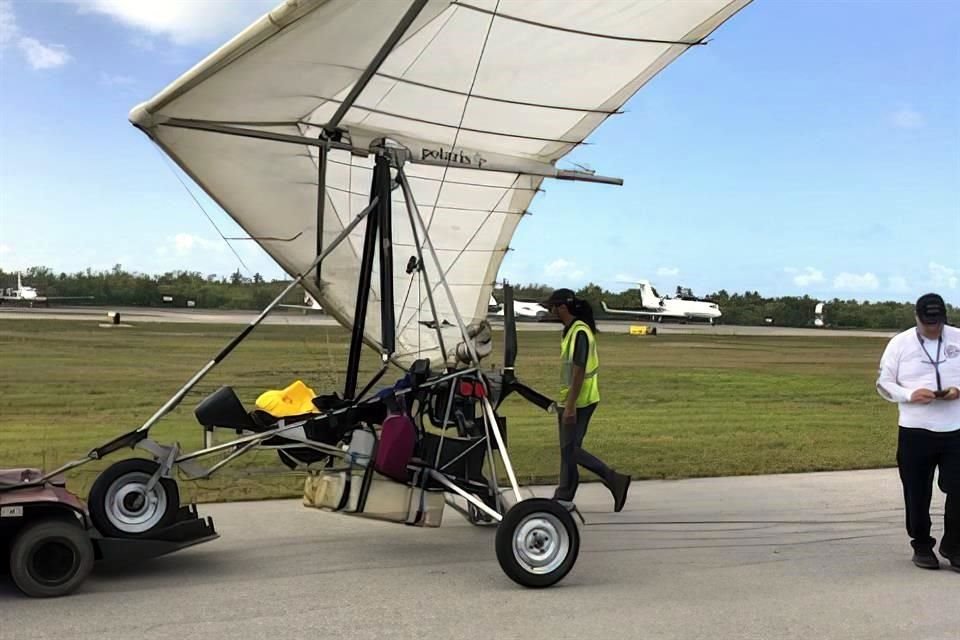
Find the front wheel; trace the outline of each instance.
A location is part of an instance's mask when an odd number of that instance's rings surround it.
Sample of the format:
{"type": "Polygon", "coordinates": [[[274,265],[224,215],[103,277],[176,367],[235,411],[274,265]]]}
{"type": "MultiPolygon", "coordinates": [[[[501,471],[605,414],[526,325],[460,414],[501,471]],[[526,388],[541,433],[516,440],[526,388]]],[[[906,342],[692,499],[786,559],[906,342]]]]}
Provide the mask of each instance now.
{"type": "Polygon", "coordinates": [[[156,461],[138,458],[132,458],[117,462],[104,470],[93,484],[88,499],[90,516],[94,526],[106,537],[140,537],[168,526],[174,522],[180,505],[179,489],[175,481],[168,478],[162,478],[147,492],[147,483],[160,467],[156,461]]]}
{"type": "Polygon", "coordinates": [[[496,552],[499,563],[506,575],[520,585],[531,588],[541,588],[551,586],[564,578],[573,567],[578,557],[580,542],[580,533],[571,513],[556,501],[542,498],[529,498],[518,503],[507,512],[496,532],[496,552]]]}
{"type": "Polygon", "coordinates": [[[15,585],[28,597],[46,598],[65,596],[76,590],[89,574],[94,564],[94,548],[86,532],[79,524],[57,519],[39,521],[26,527],[19,532],[11,547],[10,558],[10,572],[15,585]]]}

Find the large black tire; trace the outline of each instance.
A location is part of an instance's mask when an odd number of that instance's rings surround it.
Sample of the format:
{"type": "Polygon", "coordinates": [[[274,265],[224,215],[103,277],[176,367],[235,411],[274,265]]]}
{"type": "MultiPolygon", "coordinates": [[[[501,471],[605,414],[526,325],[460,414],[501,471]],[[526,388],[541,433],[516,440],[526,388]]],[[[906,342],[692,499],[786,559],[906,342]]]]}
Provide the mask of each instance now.
{"type": "Polygon", "coordinates": [[[60,519],[45,519],[25,526],[13,541],[10,553],[10,571],[14,584],[27,596],[41,598],[58,597],[68,595],[77,589],[89,574],[93,566],[95,557],[93,545],[87,533],[79,524],[60,519]]]}
{"type": "Polygon", "coordinates": [[[88,497],[88,508],[92,522],[100,533],[108,537],[147,537],[151,533],[174,523],[180,505],[179,489],[175,481],[169,478],[161,478],[153,487],[147,501],[143,501],[143,488],[160,466],[156,461],[138,458],[120,460],[102,472],[93,484],[88,497]]]}
{"type": "Polygon", "coordinates": [[[529,498],[516,504],[506,513],[496,532],[496,552],[499,563],[506,575],[520,585],[530,588],[542,588],[554,585],[565,577],[573,567],[579,554],[580,533],[572,514],[557,501],[541,498],[529,498]]]}

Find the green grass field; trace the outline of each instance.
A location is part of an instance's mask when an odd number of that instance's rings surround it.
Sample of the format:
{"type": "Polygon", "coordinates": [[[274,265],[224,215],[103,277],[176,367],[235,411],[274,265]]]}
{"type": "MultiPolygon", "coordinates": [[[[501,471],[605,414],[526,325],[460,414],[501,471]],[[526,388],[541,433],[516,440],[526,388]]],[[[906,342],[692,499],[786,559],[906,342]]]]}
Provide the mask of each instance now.
{"type": "MultiPolygon", "coordinates": [[[[601,403],[585,443],[588,449],[635,478],[671,478],[886,467],[895,465],[896,407],[881,400],[872,386],[885,340],[859,337],[734,337],[681,335],[637,336],[600,334],[601,403]]],[[[143,422],[241,329],[237,326],[144,323],[131,328],[100,328],[94,323],[48,320],[0,320],[0,467],[37,466],[50,469],[143,422]]],[[[261,326],[188,395],[179,408],[154,427],[151,434],[161,442],[178,441],[187,451],[202,446],[202,432],[192,413],[199,399],[223,384],[231,384],[251,409],[258,394],[300,378],[320,394],[342,389],[349,335],[339,327],[261,326]]],[[[199,501],[301,496],[303,477],[288,473],[271,451],[241,458],[210,480],[182,484],[183,494],[199,501]]],[[[502,408],[509,421],[509,446],[518,476],[522,483],[555,481],[558,465],[556,419],[518,398],[510,398],[502,408]]],[[[558,336],[552,332],[521,332],[517,366],[521,380],[552,396],[557,378],[558,336]]],[[[91,463],[70,474],[71,487],[83,496],[101,466],[130,453],[121,452],[103,462],[91,463]]],[[[360,385],[377,367],[375,355],[367,349],[360,385]]],[[[495,334],[495,353],[501,349],[500,334],[495,334]]]]}

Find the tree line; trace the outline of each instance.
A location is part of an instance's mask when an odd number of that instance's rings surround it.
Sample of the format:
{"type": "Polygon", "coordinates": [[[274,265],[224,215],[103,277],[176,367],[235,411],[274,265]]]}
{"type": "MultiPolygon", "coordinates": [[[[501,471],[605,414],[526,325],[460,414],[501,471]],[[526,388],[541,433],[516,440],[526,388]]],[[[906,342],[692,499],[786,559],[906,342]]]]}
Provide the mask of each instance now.
{"type": "MultiPolygon", "coordinates": [[[[775,325],[800,328],[814,326],[817,303],[824,302],[823,319],[826,326],[836,328],[895,330],[907,328],[915,324],[915,308],[913,302],[889,301],[869,302],[850,299],[816,299],[806,295],[802,296],[764,297],[758,292],[730,293],[724,290],[699,297],[718,304],[722,313],[720,323],[743,326],[775,325]]],[[[637,309],[641,307],[640,289],[634,289],[613,293],[591,283],[574,292],[577,296],[590,302],[597,318],[612,317],[602,311],[601,299],[611,308],[637,309]]],[[[549,296],[554,287],[544,284],[513,285],[515,300],[539,301],[549,296]]],[[[948,304],[948,312],[951,323],[955,324],[960,312],[956,307],[948,304]]],[[[502,301],[502,291],[493,293],[498,301],[502,301]]]]}
{"type": "MultiPolygon", "coordinates": [[[[190,301],[195,308],[216,309],[262,309],[281,293],[291,280],[266,280],[257,272],[251,277],[243,276],[238,270],[229,276],[207,275],[194,271],[171,271],[156,275],[128,272],[118,264],[110,270],[95,271],[91,269],[74,273],[57,273],[46,267],[31,267],[20,272],[24,285],[36,288],[40,296],[93,296],[93,301],[64,301],[73,304],[85,304],[148,307],[186,307],[190,301]]],[[[0,288],[16,288],[17,274],[0,270],[0,288]]],[[[283,303],[303,304],[303,289],[296,288],[284,298],[283,303]]]]}
{"type": "MultiPolygon", "coordinates": [[[[29,268],[21,272],[24,284],[37,288],[42,296],[93,296],[92,304],[101,305],[159,307],[165,306],[186,307],[190,300],[196,308],[217,309],[262,309],[289,285],[290,280],[272,279],[268,281],[258,274],[248,277],[237,271],[227,277],[193,271],[172,271],[156,275],[129,272],[117,264],[110,270],[58,273],[44,266],[29,268]]],[[[893,330],[905,328],[915,323],[913,303],[896,301],[868,302],[838,299],[820,300],[805,296],[766,297],[755,291],[732,293],[721,290],[701,297],[719,304],[722,314],[721,323],[735,325],[755,325],[774,324],[779,326],[804,327],[813,326],[817,302],[825,302],[824,322],[831,327],[893,330]]],[[[600,300],[615,308],[638,308],[641,304],[639,288],[612,293],[592,283],[577,290],[575,294],[591,303],[598,318],[604,318],[600,300]]],[[[551,284],[513,284],[516,300],[538,301],[546,298],[554,288],[551,284]]],[[[0,289],[15,288],[17,273],[0,270],[0,289]]],[[[303,289],[295,288],[282,302],[289,304],[303,304],[303,289]]],[[[958,317],[958,309],[950,305],[951,322],[958,317]]],[[[502,291],[498,288],[493,292],[496,299],[502,303],[502,291]]]]}

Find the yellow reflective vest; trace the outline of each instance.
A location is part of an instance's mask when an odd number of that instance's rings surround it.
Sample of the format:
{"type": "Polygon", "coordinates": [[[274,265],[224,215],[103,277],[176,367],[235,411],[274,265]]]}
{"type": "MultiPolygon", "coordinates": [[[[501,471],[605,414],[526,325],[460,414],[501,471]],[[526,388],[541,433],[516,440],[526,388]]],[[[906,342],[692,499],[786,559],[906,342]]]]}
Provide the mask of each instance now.
{"type": "Polygon", "coordinates": [[[588,340],[588,355],[583,382],[575,404],[577,408],[585,407],[598,402],[600,398],[599,393],[598,379],[599,361],[597,353],[595,337],[587,324],[579,320],[575,320],[561,341],[561,404],[565,404],[573,378],[573,358],[576,339],[576,334],[581,331],[585,332],[588,340]]]}

